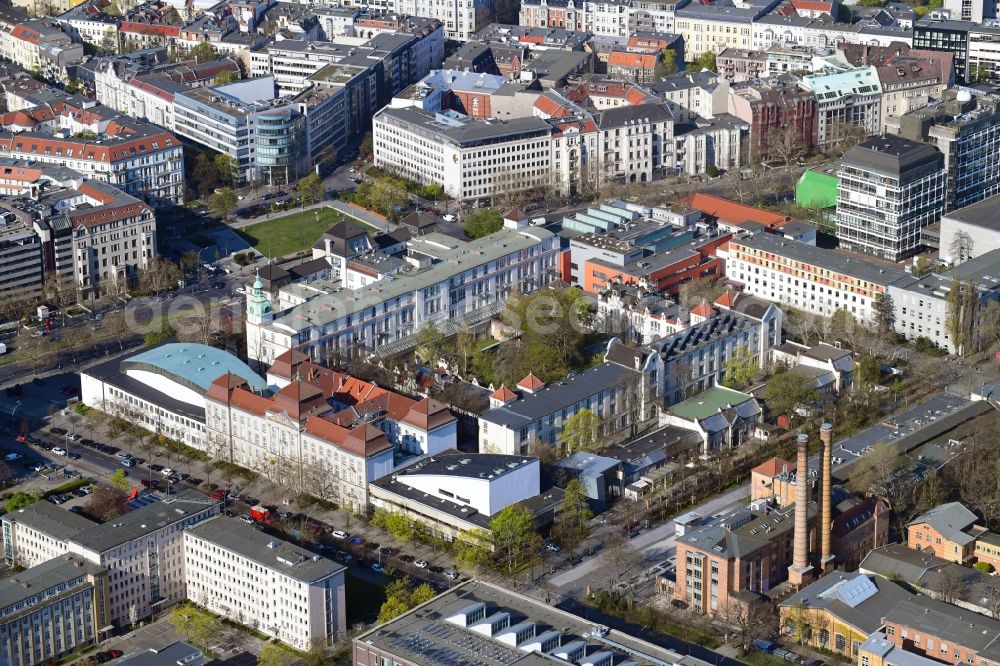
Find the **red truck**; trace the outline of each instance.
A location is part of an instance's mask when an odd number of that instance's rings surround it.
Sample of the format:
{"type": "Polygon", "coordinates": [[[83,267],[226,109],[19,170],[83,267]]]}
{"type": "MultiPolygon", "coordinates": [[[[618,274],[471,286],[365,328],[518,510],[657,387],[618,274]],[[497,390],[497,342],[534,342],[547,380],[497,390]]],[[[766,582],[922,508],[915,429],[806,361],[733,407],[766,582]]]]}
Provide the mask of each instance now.
{"type": "Polygon", "coordinates": [[[272,518],[269,510],[261,505],[258,505],[250,509],[250,515],[253,520],[264,525],[271,525],[272,518]]]}

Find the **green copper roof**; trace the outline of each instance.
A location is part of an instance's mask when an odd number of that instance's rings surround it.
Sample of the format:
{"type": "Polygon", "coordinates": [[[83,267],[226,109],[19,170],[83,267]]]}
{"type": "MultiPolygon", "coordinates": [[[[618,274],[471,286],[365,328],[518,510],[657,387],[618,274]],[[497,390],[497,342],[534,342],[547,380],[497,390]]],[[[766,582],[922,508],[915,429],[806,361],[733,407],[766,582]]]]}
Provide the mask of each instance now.
{"type": "Polygon", "coordinates": [[[690,420],[699,420],[707,418],[730,406],[741,404],[752,398],[750,395],[721,386],[716,386],[693,397],[669,407],[668,411],[672,414],[690,420]]]}
{"type": "Polygon", "coordinates": [[[143,352],[123,360],[120,367],[123,371],[128,369],[145,370],[158,373],[179,381],[183,385],[206,392],[213,381],[226,373],[230,372],[244,379],[256,390],[263,390],[266,386],[266,382],[235,356],[223,350],[197,343],[168,343],[143,352]]]}

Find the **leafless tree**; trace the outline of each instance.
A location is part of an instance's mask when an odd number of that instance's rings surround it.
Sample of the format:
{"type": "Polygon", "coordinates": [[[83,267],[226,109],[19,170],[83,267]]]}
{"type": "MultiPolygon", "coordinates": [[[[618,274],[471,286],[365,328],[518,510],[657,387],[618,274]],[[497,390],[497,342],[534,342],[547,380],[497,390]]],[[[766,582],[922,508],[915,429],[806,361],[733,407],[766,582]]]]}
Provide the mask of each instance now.
{"type": "Polygon", "coordinates": [[[778,622],[772,605],[761,598],[742,598],[731,596],[723,609],[722,618],[724,622],[734,630],[736,639],[743,651],[749,650],[751,641],[757,638],[767,639],[776,636],[778,632],[778,622]]]}
{"type": "Polygon", "coordinates": [[[945,565],[933,574],[929,582],[929,589],[939,595],[940,599],[946,603],[953,604],[963,598],[967,589],[966,575],[962,571],[962,567],[958,565],[951,566],[945,565]]]}
{"type": "Polygon", "coordinates": [[[607,590],[611,595],[620,599],[625,599],[630,607],[634,602],[634,593],[644,560],[642,553],[634,548],[625,538],[617,534],[605,540],[600,560],[603,581],[607,590]]]}

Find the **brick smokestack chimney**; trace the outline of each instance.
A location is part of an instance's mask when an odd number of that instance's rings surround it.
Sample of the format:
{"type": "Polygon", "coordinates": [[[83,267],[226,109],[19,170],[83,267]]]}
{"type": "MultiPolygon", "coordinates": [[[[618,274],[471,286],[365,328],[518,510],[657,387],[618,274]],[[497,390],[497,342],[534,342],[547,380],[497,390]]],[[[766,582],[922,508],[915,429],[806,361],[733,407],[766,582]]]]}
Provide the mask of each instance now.
{"type": "Polygon", "coordinates": [[[821,448],[820,528],[821,549],[820,567],[825,572],[832,568],[834,561],[831,545],[832,501],[832,425],[828,423],[823,423],[820,430],[821,448]]]}
{"type": "Polygon", "coordinates": [[[809,563],[808,506],[809,497],[808,462],[808,435],[799,433],[797,441],[796,496],[794,510],[793,562],[788,571],[789,582],[797,587],[801,587],[809,582],[812,576],[812,568],[809,563]]]}

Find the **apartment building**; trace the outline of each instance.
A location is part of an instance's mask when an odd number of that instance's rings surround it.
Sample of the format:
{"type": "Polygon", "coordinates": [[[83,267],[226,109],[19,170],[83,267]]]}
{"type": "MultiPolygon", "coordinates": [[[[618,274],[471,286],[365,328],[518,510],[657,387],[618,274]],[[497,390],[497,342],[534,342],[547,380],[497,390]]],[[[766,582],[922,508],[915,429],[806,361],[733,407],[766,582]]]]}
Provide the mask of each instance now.
{"type": "Polygon", "coordinates": [[[66,216],[73,230],[73,244],[75,283],[81,291],[95,294],[121,292],[133,285],[140,271],[145,270],[157,255],[155,215],[152,208],[144,202],[100,181],[87,179],[78,189],[79,198],[65,201],[64,206],[68,209],[66,216]]]}
{"type": "Polygon", "coordinates": [[[787,240],[772,234],[763,233],[750,236],[737,236],[730,241],[726,267],[727,278],[738,283],[746,293],[774,302],[786,304],[801,311],[830,317],[839,309],[844,309],[859,321],[874,322],[876,301],[895,282],[904,278],[904,273],[861,259],[822,249],[799,241],[787,240]]]}
{"type": "Polygon", "coordinates": [[[782,159],[781,151],[796,146],[804,153],[816,148],[818,119],[816,99],[813,92],[790,80],[775,79],[765,83],[757,82],[730,86],[729,102],[730,112],[750,126],[750,150],[755,159],[782,159]]]}
{"type": "Polygon", "coordinates": [[[275,98],[275,81],[273,77],[263,77],[220,86],[198,88],[179,93],[174,98],[175,129],[178,134],[207,148],[232,157],[238,164],[238,183],[258,182],[267,186],[283,186],[293,184],[308,170],[304,119],[295,104],[288,100],[275,98]]]}
{"type": "Polygon", "coordinates": [[[813,92],[816,98],[817,144],[821,149],[836,145],[841,141],[859,132],[866,136],[878,134],[881,128],[882,93],[876,67],[864,67],[831,74],[808,75],[802,78],[802,85],[813,92]]]}
{"type": "Polygon", "coordinates": [[[519,25],[532,28],[559,28],[579,32],[587,32],[590,21],[586,13],[586,0],[521,0],[518,19],[519,25]]]}
{"type": "Polygon", "coordinates": [[[937,148],[943,156],[947,182],[944,212],[954,211],[1000,193],[1000,96],[970,88],[961,87],[944,91],[939,100],[931,101],[927,106],[896,117],[886,119],[887,132],[897,134],[907,139],[925,142],[937,148]]]}
{"type": "Polygon", "coordinates": [[[777,0],[754,0],[738,3],[727,2],[723,0],[707,0],[703,2],[689,2],[675,9],[674,26],[673,32],[681,35],[684,40],[685,61],[694,63],[703,52],[720,54],[729,48],[747,50],[753,48],[753,23],[775,8],[778,4],[777,0]]]}
{"type": "Polygon", "coordinates": [[[219,504],[196,492],[186,492],[140,507],[102,524],[97,524],[57,507],[48,508],[49,502],[41,501],[1,518],[9,558],[20,565],[43,562],[65,553],[70,553],[107,570],[107,611],[112,623],[121,627],[185,598],[183,530],[220,513],[219,504]]]}
{"type": "Polygon", "coordinates": [[[884,135],[851,148],[842,158],[839,174],[837,205],[837,234],[841,248],[871,254],[890,261],[899,261],[915,252],[921,242],[921,229],[938,221],[942,215],[946,196],[946,175],[942,154],[933,147],[894,135],[884,135]]]}
{"type": "Polygon", "coordinates": [[[77,555],[66,554],[49,560],[0,581],[0,663],[13,665],[52,662],[97,642],[110,621],[107,605],[108,591],[107,571],[77,555]]]}
{"type": "Polygon", "coordinates": [[[900,43],[914,46],[914,33],[911,21],[901,19],[888,10],[874,10],[873,15],[863,16],[851,23],[842,23],[828,15],[810,16],[797,12],[795,16],[783,11],[772,12],[755,20],[752,27],[752,49],[763,50],[777,45],[816,48],[831,48],[843,43],[876,45],[886,47],[900,43]]]}
{"type": "Polygon", "coordinates": [[[548,284],[557,276],[558,239],[550,232],[537,226],[514,229],[504,229],[474,241],[457,240],[439,233],[431,233],[407,241],[406,254],[417,269],[355,289],[327,291],[290,286],[285,289],[299,296],[295,305],[276,312],[263,292],[263,285],[256,285],[247,300],[247,328],[249,357],[270,364],[279,355],[294,348],[317,359],[332,359],[358,346],[374,349],[408,337],[430,322],[440,327],[463,316],[467,321],[494,315],[512,289],[530,293],[548,284]]]}
{"type": "Polygon", "coordinates": [[[640,375],[634,368],[606,362],[556,384],[546,385],[533,375],[527,376],[518,383],[514,391],[503,386],[491,395],[491,409],[479,417],[479,451],[509,455],[524,455],[535,441],[555,447],[561,441],[563,425],[576,414],[585,409],[601,418],[606,437],[646,420],[649,416],[647,405],[648,397],[640,375]]]}
{"type": "Polygon", "coordinates": [[[37,72],[41,76],[50,81],[62,82],[67,79],[66,68],[83,61],[84,53],[82,44],[74,43],[71,37],[63,31],[59,25],[50,19],[37,19],[15,25],[11,31],[0,30],[0,56],[9,61],[17,63],[29,71],[37,72]]]}
{"type": "Polygon", "coordinates": [[[109,184],[129,195],[154,206],[170,203],[183,203],[184,193],[183,149],[180,141],[173,134],[151,124],[140,123],[113,113],[103,116],[101,108],[63,105],[54,120],[51,113],[39,107],[18,113],[16,130],[6,124],[0,134],[0,157],[39,163],[66,166],[89,178],[109,184]],[[71,135],[83,128],[99,133],[99,142],[71,135]],[[80,124],[81,118],[94,120],[80,124]]]}
{"type": "Polygon", "coordinates": [[[183,546],[188,597],[207,609],[223,617],[261,632],[299,650],[311,650],[316,644],[331,645],[346,634],[345,567],[334,561],[255,529],[236,518],[217,516],[183,530],[183,546]]]}
{"type": "Polygon", "coordinates": [[[266,394],[256,391],[242,378],[229,372],[214,381],[206,396],[206,448],[214,456],[269,475],[281,475],[287,483],[361,512],[369,508],[368,484],[399,466],[456,447],[457,421],[444,405],[429,399],[415,400],[318,365],[297,351],[289,351],[277,357],[269,370],[267,382],[274,389],[266,394]]]}

